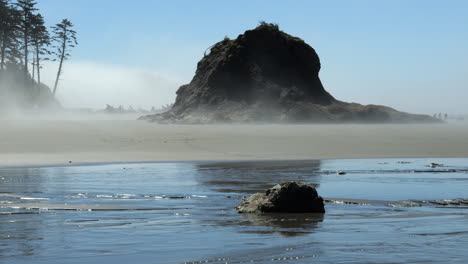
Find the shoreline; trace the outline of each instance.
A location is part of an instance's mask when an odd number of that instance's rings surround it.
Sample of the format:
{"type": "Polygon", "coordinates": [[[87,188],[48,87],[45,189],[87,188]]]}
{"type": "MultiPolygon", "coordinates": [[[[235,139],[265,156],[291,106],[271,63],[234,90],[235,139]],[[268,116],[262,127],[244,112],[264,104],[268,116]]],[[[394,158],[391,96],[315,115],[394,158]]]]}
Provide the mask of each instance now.
{"type": "Polygon", "coordinates": [[[358,160],[398,160],[405,161],[409,159],[417,160],[426,159],[432,159],[435,161],[442,159],[468,159],[468,157],[354,157],[350,158],[327,158],[315,159],[313,158],[309,159],[305,158],[297,159],[293,158],[287,159],[249,159],[241,160],[243,159],[220,160],[169,160],[147,161],[107,161],[93,162],[71,163],[59,163],[37,164],[13,165],[0,165],[0,170],[5,169],[18,169],[22,168],[27,169],[55,168],[74,167],[101,166],[123,165],[154,164],[177,164],[175,163],[201,164],[236,163],[253,162],[298,161],[330,161],[343,160],[347,161],[358,160]]]}
{"type": "Polygon", "coordinates": [[[374,159],[392,158],[399,159],[422,158],[468,158],[468,124],[420,124],[416,125],[374,124],[332,124],[328,125],[318,124],[280,125],[276,124],[242,125],[163,125],[134,120],[82,121],[46,121],[42,120],[28,121],[23,120],[9,121],[2,120],[0,132],[0,168],[13,167],[31,167],[142,163],[242,161],[352,159],[374,159]]]}

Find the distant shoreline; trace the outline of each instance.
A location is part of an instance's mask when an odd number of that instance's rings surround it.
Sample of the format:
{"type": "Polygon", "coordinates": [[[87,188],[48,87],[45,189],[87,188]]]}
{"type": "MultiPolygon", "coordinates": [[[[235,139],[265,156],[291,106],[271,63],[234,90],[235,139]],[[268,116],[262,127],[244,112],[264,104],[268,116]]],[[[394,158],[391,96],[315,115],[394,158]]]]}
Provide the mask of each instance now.
{"type": "Polygon", "coordinates": [[[96,121],[22,121],[0,121],[2,125],[0,132],[0,168],[13,167],[36,167],[142,163],[175,162],[201,162],[267,160],[294,160],[395,158],[399,159],[420,158],[468,158],[468,125],[464,124],[376,125],[337,125],[324,125],[318,124],[304,125],[161,125],[132,120],[96,121]]]}
{"type": "Polygon", "coordinates": [[[160,164],[174,164],[178,163],[191,164],[206,164],[229,163],[237,163],[260,162],[283,162],[287,161],[298,162],[316,161],[349,160],[347,161],[358,160],[375,160],[382,161],[391,160],[404,161],[413,160],[430,159],[434,161],[437,161],[441,159],[468,159],[468,157],[388,157],[390,158],[375,157],[371,158],[367,157],[362,158],[359,157],[355,158],[334,158],[312,159],[261,159],[239,160],[231,159],[233,160],[178,160],[156,161],[140,161],[118,162],[96,162],[74,163],[69,164],[63,163],[40,164],[12,165],[8,166],[0,165],[0,170],[5,169],[30,169],[53,168],[78,167],[99,166],[131,165],[160,164]]]}

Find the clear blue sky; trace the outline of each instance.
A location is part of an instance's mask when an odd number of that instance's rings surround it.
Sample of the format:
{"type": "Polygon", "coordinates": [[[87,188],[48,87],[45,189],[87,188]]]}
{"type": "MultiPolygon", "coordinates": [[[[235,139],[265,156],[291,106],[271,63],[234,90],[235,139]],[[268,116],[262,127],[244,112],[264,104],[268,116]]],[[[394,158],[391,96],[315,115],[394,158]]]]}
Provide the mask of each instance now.
{"type": "Polygon", "coordinates": [[[138,1],[110,0],[39,0],[39,6],[48,23],[53,24],[67,17],[75,24],[79,39],[79,46],[74,50],[72,62],[88,62],[149,69],[164,72],[176,76],[183,82],[189,82],[205,49],[226,36],[234,38],[246,30],[255,27],[260,20],[277,23],[287,33],[300,37],[317,50],[322,62],[321,79],[328,91],[340,100],[368,103],[384,104],[406,111],[429,113],[437,112],[468,113],[468,1],[397,0],[379,1],[372,0],[312,1],[305,0],[285,1],[260,0],[240,1],[170,1],[142,0],[138,1]]]}

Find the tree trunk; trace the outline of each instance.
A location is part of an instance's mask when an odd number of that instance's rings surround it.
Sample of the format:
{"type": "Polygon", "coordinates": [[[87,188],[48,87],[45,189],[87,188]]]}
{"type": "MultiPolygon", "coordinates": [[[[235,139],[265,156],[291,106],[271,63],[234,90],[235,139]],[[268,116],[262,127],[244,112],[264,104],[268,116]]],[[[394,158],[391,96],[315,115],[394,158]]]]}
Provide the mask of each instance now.
{"type": "Polygon", "coordinates": [[[36,64],[37,76],[38,90],[38,94],[40,97],[40,87],[41,83],[40,74],[40,61],[39,52],[39,48],[36,44],[36,64]]]}
{"type": "Polygon", "coordinates": [[[34,86],[35,76],[35,62],[36,64],[35,59],[33,56],[32,69],[32,82],[34,86]]]}
{"type": "Polygon", "coordinates": [[[37,96],[39,99],[40,101],[41,91],[41,87],[40,70],[40,57],[39,45],[36,45],[36,61],[37,79],[37,96]]]}
{"type": "Polygon", "coordinates": [[[63,56],[61,56],[60,61],[59,67],[56,78],[53,91],[53,95],[55,96],[58,84],[58,83],[60,76],[62,68],[63,62],[63,56]]]}
{"type": "Polygon", "coordinates": [[[2,34],[2,44],[0,53],[1,59],[0,64],[0,68],[2,71],[5,67],[5,63],[6,49],[6,42],[5,38],[6,33],[4,31],[2,34]]]}
{"type": "Polygon", "coordinates": [[[28,46],[29,44],[27,30],[25,30],[24,33],[24,64],[24,68],[25,78],[27,77],[28,73],[28,46]]]}
{"type": "Polygon", "coordinates": [[[53,95],[55,96],[57,87],[58,85],[59,78],[61,74],[63,63],[65,57],[67,37],[66,36],[66,31],[65,29],[64,36],[62,46],[62,52],[60,56],[60,61],[59,68],[58,70],[56,79],[53,91],[53,95]]]}
{"type": "Polygon", "coordinates": [[[6,48],[4,43],[1,48],[1,63],[0,61],[1,66],[1,70],[4,70],[5,66],[5,58],[6,48]]]}

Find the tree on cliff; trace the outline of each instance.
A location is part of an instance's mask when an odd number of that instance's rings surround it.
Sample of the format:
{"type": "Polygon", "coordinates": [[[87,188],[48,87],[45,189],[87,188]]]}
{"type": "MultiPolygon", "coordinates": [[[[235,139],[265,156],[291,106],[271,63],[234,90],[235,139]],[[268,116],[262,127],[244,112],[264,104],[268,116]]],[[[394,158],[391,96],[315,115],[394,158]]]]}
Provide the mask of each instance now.
{"type": "Polygon", "coordinates": [[[9,3],[5,0],[0,0],[0,70],[3,70],[5,66],[6,48],[7,43],[6,38],[6,36],[9,32],[8,28],[9,28],[10,13],[9,10],[9,3]]]}
{"type": "Polygon", "coordinates": [[[31,40],[34,51],[34,65],[33,69],[35,68],[37,75],[37,83],[39,84],[41,83],[40,74],[41,65],[41,61],[49,59],[45,56],[50,54],[50,51],[47,49],[50,44],[50,36],[45,25],[44,20],[41,14],[37,14],[33,16],[32,23],[32,27],[33,29],[31,35],[31,40]]]}
{"type": "Polygon", "coordinates": [[[53,33],[52,39],[55,43],[55,49],[54,54],[56,55],[59,62],[59,66],[55,82],[53,91],[53,95],[55,95],[59,80],[63,70],[63,61],[68,60],[71,55],[69,53],[70,49],[75,47],[78,43],[76,37],[76,32],[72,28],[75,26],[67,19],[63,19],[62,22],[52,27],[53,33]]]}
{"type": "Polygon", "coordinates": [[[0,0],[0,109],[2,105],[15,105],[21,108],[27,108],[37,106],[59,106],[58,102],[54,99],[50,90],[45,84],[41,83],[41,65],[50,53],[48,49],[50,41],[50,36],[44,22],[44,18],[39,14],[36,5],[37,0],[0,0]],[[32,62],[32,72],[28,69],[32,62]]]}
{"type": "Polygon", "coordinates": [[[20,15],[19,11],[14,8],[9,0],[0,0],[0,70],[4,70],[8,62],[17,62],[22,54],[19,48],[19,23],[20,15]]]}
{"type": "Polygon", "coordinates": [[[32,29],[33,31],[33,24],[34,12],[38,10],[35,6],[37,3],[33,0],[18,0],[16,4],[15,4],[18,8],[20,12],[19,28],[21,33],[21,44],[23,51],[23,62],[24,66],[23,71],[24,69],[25,79],[29,73],[28,69],[29,57],[29,51],[32,29]]]}

